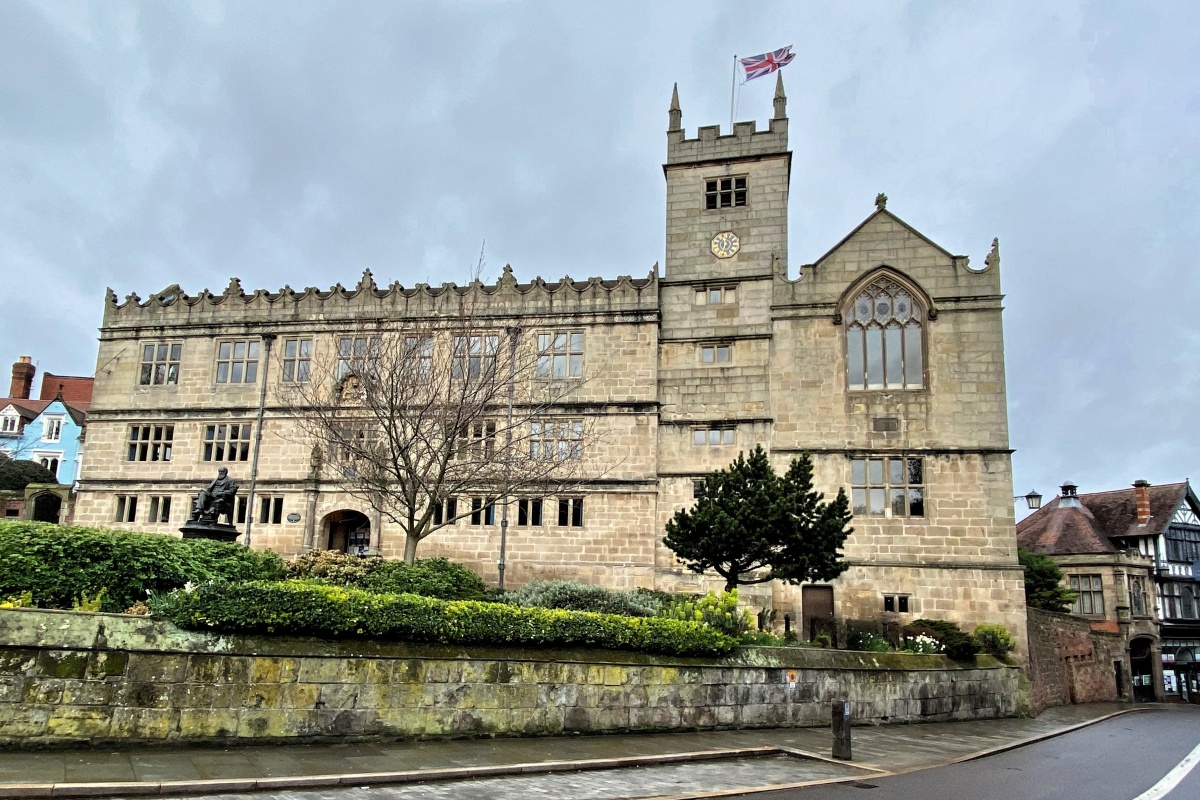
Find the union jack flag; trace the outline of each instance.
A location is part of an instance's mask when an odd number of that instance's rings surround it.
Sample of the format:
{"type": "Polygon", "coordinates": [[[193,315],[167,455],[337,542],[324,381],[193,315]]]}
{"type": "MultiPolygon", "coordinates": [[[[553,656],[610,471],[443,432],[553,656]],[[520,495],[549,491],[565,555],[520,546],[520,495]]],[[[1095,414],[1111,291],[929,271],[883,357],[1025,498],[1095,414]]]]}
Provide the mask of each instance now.
{"type": "Polygon", "coordinates": [[[759,55],[740,59],[740,63],[744,67],[747,81],[770,74],[787,65],[794,59],[795,54],[790,52],[792,47],[790,45],[784,48],[759,55]]]}

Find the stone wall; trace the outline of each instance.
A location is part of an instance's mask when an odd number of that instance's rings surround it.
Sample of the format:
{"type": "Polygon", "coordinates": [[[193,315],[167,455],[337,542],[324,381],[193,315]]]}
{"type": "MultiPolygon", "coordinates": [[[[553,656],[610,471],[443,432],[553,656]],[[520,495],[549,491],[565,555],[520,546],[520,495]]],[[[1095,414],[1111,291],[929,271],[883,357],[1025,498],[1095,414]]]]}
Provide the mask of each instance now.
{"type": "Polygon", "coordinates": [[[1029,608],[1027,612],[1030,657],[1029,674],[1032,684],[1031,704],[1036,714],[1049,707],[1069,704],[1119,700],[1113,661],[1125,661],[1123,638],[1117,634],[1095,631],[1087,620],[1066,615],[1029,608]]]}
{"type": "Polygon", "coordinates": [[[371,737],[404,738],[827,725],[831,700],[849,698],[855,721],[872,724],[990,718],[1014,715],[1019,670],[984,657],[972,665],[956,664],[942,657],[787,649],[750,649],[718,662],[599,651],[521,651],[207,635],[184,632],[167,623],[138,617],[19,609],[0,613],[0,745],[26,747],[371,737]]]}

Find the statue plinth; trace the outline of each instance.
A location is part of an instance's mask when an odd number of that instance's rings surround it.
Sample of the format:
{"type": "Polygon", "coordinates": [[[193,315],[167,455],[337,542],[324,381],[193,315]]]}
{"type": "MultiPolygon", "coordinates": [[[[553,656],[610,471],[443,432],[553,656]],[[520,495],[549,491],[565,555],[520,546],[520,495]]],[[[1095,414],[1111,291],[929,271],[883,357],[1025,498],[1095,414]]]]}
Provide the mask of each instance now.
{"type": "Polygon", "coordinates": [[[218,470],[218,476],[207,488],[200,491],[193,502],[191,514],[184,526],[179,529],[185,539],[198,538],[209,539],[226,542],[234,542],[241,533],[232,523],[234,507],[239,485],[228,477],[228,470],[223,467],[218,470]],[[228,521],[222,523],[222,518],[228,521]]]}
{"type": "Polygon", "coordinates": [[[199,520],[187,521],[180,529],[184,539],[194,539],[199,538],[233,543],[241,533],[234,525],[222,523],[209,523],[199,520]]]}

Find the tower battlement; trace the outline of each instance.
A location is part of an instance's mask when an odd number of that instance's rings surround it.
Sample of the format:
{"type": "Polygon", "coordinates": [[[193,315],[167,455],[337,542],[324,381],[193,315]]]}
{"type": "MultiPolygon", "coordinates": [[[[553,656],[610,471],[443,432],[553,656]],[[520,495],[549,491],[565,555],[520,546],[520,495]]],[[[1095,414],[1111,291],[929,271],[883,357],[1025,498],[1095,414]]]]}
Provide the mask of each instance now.
{"type": "Polygon", "coordinates": [[[788,150],[788,120],[786,116],[786,100],[781,75],[777,79],[774,101],[774,114],[766,130],[758,130],[756,121],[734,122],[731,132],[722,135],[720,124],[698,127],[696,137],[688,139],[682,125],[682,112],[679,104],[677,86],[673,91],[669,116],[667,166],[702,163],[717,159],[727,160],[786,154],[788,150]]]}

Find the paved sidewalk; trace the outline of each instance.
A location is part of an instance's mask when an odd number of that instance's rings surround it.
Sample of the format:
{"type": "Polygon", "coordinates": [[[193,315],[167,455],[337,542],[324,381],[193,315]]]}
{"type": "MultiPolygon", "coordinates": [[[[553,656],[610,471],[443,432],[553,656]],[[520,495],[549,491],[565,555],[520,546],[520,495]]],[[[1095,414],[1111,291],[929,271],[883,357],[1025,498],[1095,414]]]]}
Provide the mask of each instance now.
{"type": "MultiPolygon", "coordinates": [[[[340,775],[345,783],[350,775],[473,768],[500,768],[527,764],[522,771],[536,771],[537,762],[572,762],[710,751],[780,747],[828,757],[831,743],[829,728],[800,728],[664,734],[639,734],[517,739],[502,739],[321,745],[247,746],[232,748],[142,749],[123,752],[103,751],[0,752],[0,784],[55,784],[117,782],[161,784],[170,781],[227,781],[340,775]]],[[[1132,708],[1126,704],[1092,704],[1049,709],[1036,719],[1010,719],[971,722],[859,727],[853,730],[854,765],[892,772],[940,764],[983,750],[1006,747],[1132,708]]],[[[819,774],[821,762],[808,762],[819,774]]],[[[236,788],[212,785],[217,792],[236,788]]]]}

